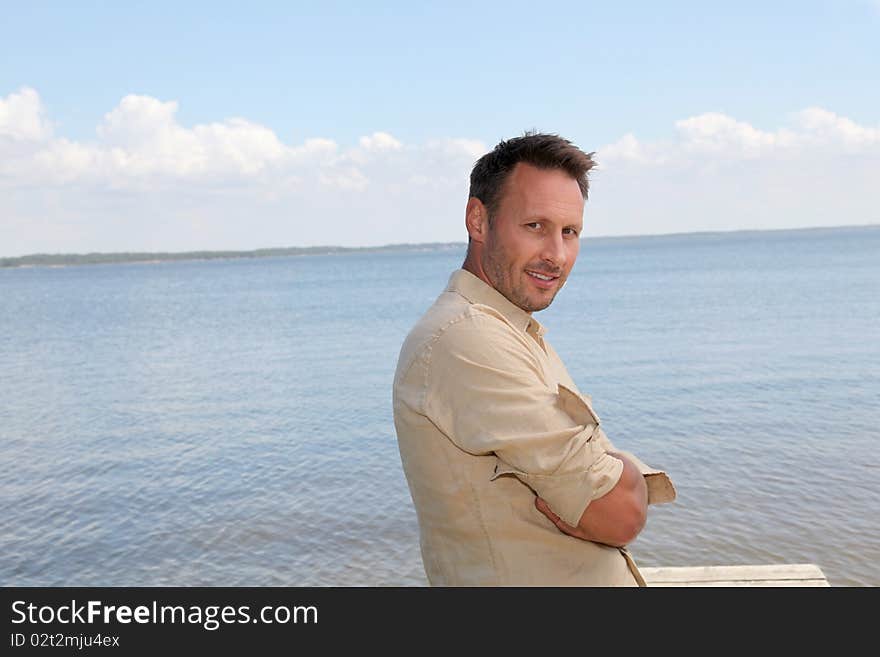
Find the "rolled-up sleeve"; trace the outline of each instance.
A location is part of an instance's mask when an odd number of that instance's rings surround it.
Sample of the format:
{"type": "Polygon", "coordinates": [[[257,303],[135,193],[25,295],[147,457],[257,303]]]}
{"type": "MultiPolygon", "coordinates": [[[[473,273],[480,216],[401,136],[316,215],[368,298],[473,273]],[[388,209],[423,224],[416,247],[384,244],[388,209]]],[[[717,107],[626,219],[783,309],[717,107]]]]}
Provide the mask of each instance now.
{"type": "Polygon", "coordinates": [[[645,479],[647,490],[647,503],[651,505],[668,503],[674,501],[677,495],[673,482],[665,471],[649,466],[632,453],[615,447],[600,426],[595,437],[596,442],[606,451],[617,453],[633,462],[636,467],[645,479]]]}
{"type": "Polygon", "coordinates": [[[425,415],[460,449],[476,455],[494,454],[497,459],[493,479],[505,475],[515,476],[546,501],[553,511],[569,524],[576,525],[590,502],[604,495],[615,486],[623,470],[623,463],[609,454],[598,439],[598,418],[577,405],[570,392],[550,382],[540,360],[526,341],[533,339],[495,317],[476,313],[462,318],[446,327],[429,348],[423,402],[425,415]]]}

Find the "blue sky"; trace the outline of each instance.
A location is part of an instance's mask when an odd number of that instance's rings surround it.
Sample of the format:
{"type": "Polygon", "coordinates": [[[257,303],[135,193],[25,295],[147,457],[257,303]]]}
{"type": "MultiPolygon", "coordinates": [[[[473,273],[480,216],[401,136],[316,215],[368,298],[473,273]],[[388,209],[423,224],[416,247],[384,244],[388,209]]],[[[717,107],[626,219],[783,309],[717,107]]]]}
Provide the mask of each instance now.
{"type": "Polygon", "coordinates": [[[106,3],[28,2],[4,7],[0,33],[0,185],[0,256],[45,251],[185,249],[464,240],[461,215],[469,165],[482,149],[530,128],[560,133],[585,149],[608,153],[609,167],[593,181],[596,200],[606,189],[594,223],[586,214],[587,233],[624,234],[879,223],[872,173],[880,174],[880,1],[805,2],[431,3],[148,2],[106,3]],[[835,165],[844,182],[821,178],[844,198],[843,215],[805,205],[804,193],[823,176],[814,166],[811,150],[835,165]],[[755,206],[722,207],[730,189],[757,189],[755,206]],[[654,200],[640,205],[629,198],[638,190],[651,190],[654,200]],[[657,190],[659,166],[674,182],[657,190]],[[739,164],[730,162],[729,151],[740,148],[739,164]],[[687,196],[696,184],[706,199],[687,196]],[[715,207],[725,217],[705,220],[715,207]],[[328,217],[342,229],[326,230],[328,217]]]}

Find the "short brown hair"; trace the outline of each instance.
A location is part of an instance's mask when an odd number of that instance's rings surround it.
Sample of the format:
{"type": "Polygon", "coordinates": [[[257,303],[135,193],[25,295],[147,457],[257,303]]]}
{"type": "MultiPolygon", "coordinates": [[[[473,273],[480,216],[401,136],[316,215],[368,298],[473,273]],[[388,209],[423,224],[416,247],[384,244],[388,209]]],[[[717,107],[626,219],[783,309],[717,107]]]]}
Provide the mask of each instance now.
{"type": "Polygon", "coordinates": [[[594,152],[586,153],[559,135],[539,133],[528,131],[523,136],[501,141],[494,149],[481,157],[475,164],[471,172],[469,196],[478,198],[487,208],[490,220],[498,208],[505,183],[517,163],[524,162],[542,169],[561,169],[577,181],[584,199],[588,197],[588,172],[596,165],[592,158],[594,152]]]}

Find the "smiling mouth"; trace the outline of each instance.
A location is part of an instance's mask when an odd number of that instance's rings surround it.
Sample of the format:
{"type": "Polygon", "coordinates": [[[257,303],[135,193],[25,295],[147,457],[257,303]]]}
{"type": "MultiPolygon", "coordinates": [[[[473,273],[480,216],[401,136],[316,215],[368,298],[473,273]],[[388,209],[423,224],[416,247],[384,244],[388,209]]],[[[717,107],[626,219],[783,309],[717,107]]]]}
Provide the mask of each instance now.
{"type": "Polygon", "coordinates": [[[525,271],[539,287],[546,289],[552,287],[559,280],[559,275],[548,274],[529,270],[525,271]]]}

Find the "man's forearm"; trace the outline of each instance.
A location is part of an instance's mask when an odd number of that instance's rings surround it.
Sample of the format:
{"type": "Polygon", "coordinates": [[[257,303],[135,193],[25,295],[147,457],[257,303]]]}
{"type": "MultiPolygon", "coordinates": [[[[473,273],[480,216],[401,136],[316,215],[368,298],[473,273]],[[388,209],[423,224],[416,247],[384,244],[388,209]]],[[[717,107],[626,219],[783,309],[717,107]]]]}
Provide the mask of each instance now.
{"type": "Polygon", "coordinates": [[[613,489],[601,497],[590,502],[576,526],[569,525],[560,519],[540,497],[536,498],[536,507],[543,513],[563,532],[574,537],[617,547],[622,547],[633,541],[644,527],[647,516],[647,488],[644,478],[635,464],[624,455],[608,452],[623,463],[623,470],[617,483],[613,489]]]}
{"type": "Polygon", "coordinates": [[[610,455],[620,460],[624,463],[624,472],[621,476],[622,479],[625,473],[628,478],[627,484],[631,487],[637,506],[641,508],[644,514],[647,514],[648,498],[648,491],[645,479],[638,466],[625,455],[619,452],[611,451],[610,455]]]}
{"type": "Polygon", "coordinates": [[[647,519],[647,488],[644,478],[635,464],[625,456],[616,452],[608,453],[623,462],[623,470],[615,488],[603,497],[593,500],[586,510],[579,525],[583,529],[596,541],[621,547],[633,541],[644,527],[647,519]]]}

